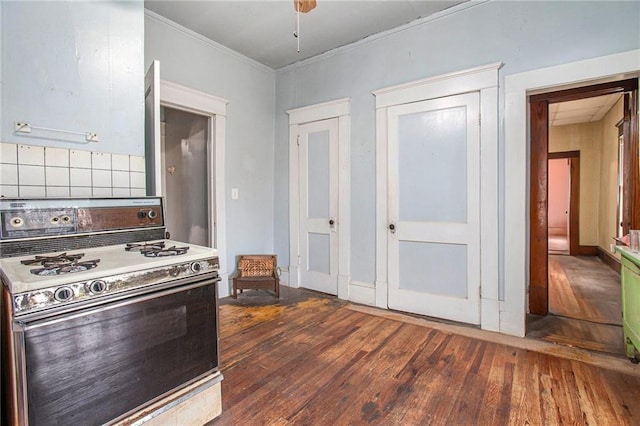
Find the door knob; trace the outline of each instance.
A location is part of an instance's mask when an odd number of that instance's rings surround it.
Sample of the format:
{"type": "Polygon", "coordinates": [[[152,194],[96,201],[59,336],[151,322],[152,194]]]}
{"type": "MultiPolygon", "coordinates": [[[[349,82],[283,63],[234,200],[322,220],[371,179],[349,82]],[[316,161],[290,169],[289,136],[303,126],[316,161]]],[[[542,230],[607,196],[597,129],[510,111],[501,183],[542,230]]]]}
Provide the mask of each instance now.
{"type": "Polygon", "coordinates": [[[332,226],[335,224],[334,220],[332,219],[329,220],[329,225],[332,226]]]}

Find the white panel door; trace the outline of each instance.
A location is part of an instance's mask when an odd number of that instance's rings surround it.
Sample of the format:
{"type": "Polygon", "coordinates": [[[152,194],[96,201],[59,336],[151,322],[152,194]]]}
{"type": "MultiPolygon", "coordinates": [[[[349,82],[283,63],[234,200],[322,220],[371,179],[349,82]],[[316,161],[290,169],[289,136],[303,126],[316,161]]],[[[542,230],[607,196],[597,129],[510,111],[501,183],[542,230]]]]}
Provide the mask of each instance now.
{"type": "Polygon", "coordinates": [[[390,107],[388,111],[388,183],[389,192],[388,217],[389,221],[388,256],[388,306],[393,309],[474,324],[480,324],[480,149],[479,94],[476,92],[390,107]]]}
{"type": "Polygon", "coordinates": [[[337,219],[338,193],[338,117],[299,125],[299,139],[300,216],[299,220],[300,228],[300,283],[302,287],[335,295],[337,294],[338,261],[338,227],[337,219]]]}

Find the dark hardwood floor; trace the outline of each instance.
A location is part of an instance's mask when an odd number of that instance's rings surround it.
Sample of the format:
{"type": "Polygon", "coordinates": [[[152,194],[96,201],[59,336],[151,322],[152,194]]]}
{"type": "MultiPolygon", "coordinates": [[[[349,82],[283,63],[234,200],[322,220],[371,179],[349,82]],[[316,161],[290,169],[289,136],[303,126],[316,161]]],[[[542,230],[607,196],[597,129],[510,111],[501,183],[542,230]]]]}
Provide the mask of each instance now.
{"type": "Polygon", "coordinates": [[[622,329],[620,276],[596,257],[592,256],[573,256],[549,255],[549,314],[545,317],[529,316],[528,321],[527,336],[561,344],[623,356],[624,350],[622,329]]]}
{"type": "MultiPolygon", "coordinates": [[[[220,315],[223,412],[211,425],[350,425],[369,424],[392,425],[521,425],[581,424],[626,425],[640,424],[640,374],[629,374],[543,353],[470,337],[450,331],[457,329],[494,338],[503,336],[471,328],[437,324],[432,328],[427,321],[387,311],[353,305],[335,298],[309,291],[282,287],[280,301],[263,291],[247,291],[236,299],[221,299],[220,315]]],[[[533,342],[528,339],[512,338],[514,342],[533,342]]]]}

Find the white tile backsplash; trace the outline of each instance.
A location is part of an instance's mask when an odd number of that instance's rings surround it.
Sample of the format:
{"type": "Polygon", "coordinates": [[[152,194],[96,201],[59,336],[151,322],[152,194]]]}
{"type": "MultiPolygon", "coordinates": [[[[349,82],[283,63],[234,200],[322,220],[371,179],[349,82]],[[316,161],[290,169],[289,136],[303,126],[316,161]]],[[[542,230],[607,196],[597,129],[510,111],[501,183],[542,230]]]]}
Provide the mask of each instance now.
{"type": "Polygon", "coordinates": [[[46,196],[49,197],[69,197],[70,195],[70,190],[69,186],[47,186],[46,189],[46,196]]]}
{"type": "Polygon", "coordinates": [[[130,186],[129,176],[129,172],[125,171],[118,171],[114,170],[112,173],[112,184],[114,188],[129,188],[130,186]]]}
{"type": "Polygon", "coordinates": [[[144,173],[136,172],[130,172],[130,184],[131,188],[145,188],[146,186],[145,175],[144,173]]]}
{"type": "Polygon", "coordinates": [[[46,186],[65,186],[68,188],[70,183],[69,170],[71,169],[64,167],[46,167],[46,186]]]}
{"type": "Polygon", "coordinates": [[[108,197],[112,196],[112,188],[99,188],[96,187],[92,188],[92,196],[97,197],[108,197]]]}
{"type": "Polygon", "coordinates": [[[92,187],[108,188],[112,188],[111,174],[111,170],[98,170],[92,169],[92,187]]]}
{"type": "Polygon", "coordinates": [[[0,163],[4,163],[17,164],[17,144],[0,143],[0,163]]]}
{"type": "Polygon", "coordinates": [[[145,171],[145,157],[135,156],[130,156],[130,171],[143,172],[145,171]]]}
{"type": "Polygon", "coordinates": [[[18,168],[17,164],[0,164],[0,184],[5,185],[18,185],[18,168]]]}
{"type": "Polygon", "coordinates": [[[70,167],[77,168],[84,168],[91,169],[91,152],[86,151],[70,150],[70,167]]]}
{"type": "Polygon", "coordinates": [[[120,188],[114,187],[113,190],[113,196],[118,197],[128,197],[131,195],[131,191],[130,188],[120,188]]]}
{"type": "Polygon", "coordinates": [[[70,189],[70,196],[75,197],[91,197],[92,195],[92,191],[91,187],[79,187],[71,186],[70,189]]]}
{"type": "Polygon", "coordinates": [[[117,154],[112,154],[112,165],[111,169],[113,170],[128,171],[130,170],[129,157],[130,156],[117,154]]]}
{"type": "Polygon", "coordinates": [[[92,183],[92,173],[90,169],[70,168],[70,186],[83,187],[91,187],[92,183]]]}
{"type": "Polygon", "coordinates": [[[48,166],[69,167],[69,157],[70,155],[69,150],[60,148],[46,147],[45,150],[45,165],[48,166]]]}
{"type": "Polygon", "coordinates": [[[18,176],[19,180],[18,182],[20,186],[24,185],[45,186],[45,166],[38,166],[18,164],[18,176]]]}
{"type": "Polygon", "coordinates": [[[18,186],[16,185],[0,185],[0,196],[3,197],[12,197],[14,198],[19,196],[18,186]]]}
{"type": "Polygon", "coordinates": [[[92,162],[92,166],[91,164],[92,169],[111,170],[111,153],[91,152],[92,162]]]}
{"type": "Polygon", "coordinates": [[[0,196],[9,197],[75,197],[146,196],[145,161],[144,156],[135,156],[50,147],[5,143],[0,143],[0,196]]]}
{"type": "Polygon", "coordinates": [[[22,184],[19,188],[19,197],[39,197],[41,198],[46,197],[46,191],[44,186],[22,186],[22,184]]]}
{"type": "Polygon", "coordinates": [[[25,165],[31,165],[44,166],[44,147],[38,146],[18,145],[18,164],[25,165]]]}

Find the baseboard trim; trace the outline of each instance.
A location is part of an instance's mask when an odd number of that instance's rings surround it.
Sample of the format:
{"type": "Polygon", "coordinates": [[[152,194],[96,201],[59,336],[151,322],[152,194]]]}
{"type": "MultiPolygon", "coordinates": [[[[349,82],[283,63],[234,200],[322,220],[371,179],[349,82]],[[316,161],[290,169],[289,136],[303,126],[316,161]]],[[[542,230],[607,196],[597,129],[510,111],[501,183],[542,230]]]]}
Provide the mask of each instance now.
{"type": "Polygon", "coordinates": [[[588,246],[580,245],[578,249],[578,255],[589,256],[598,256],[598,246],[588,246]]]}
{"type": "Polygon", "coordinates": [[[605,250],[598,246],[598,257],[608,266],[614,271],[620,274],[621,272],[621,261],[609,252],[605,250]]]}

